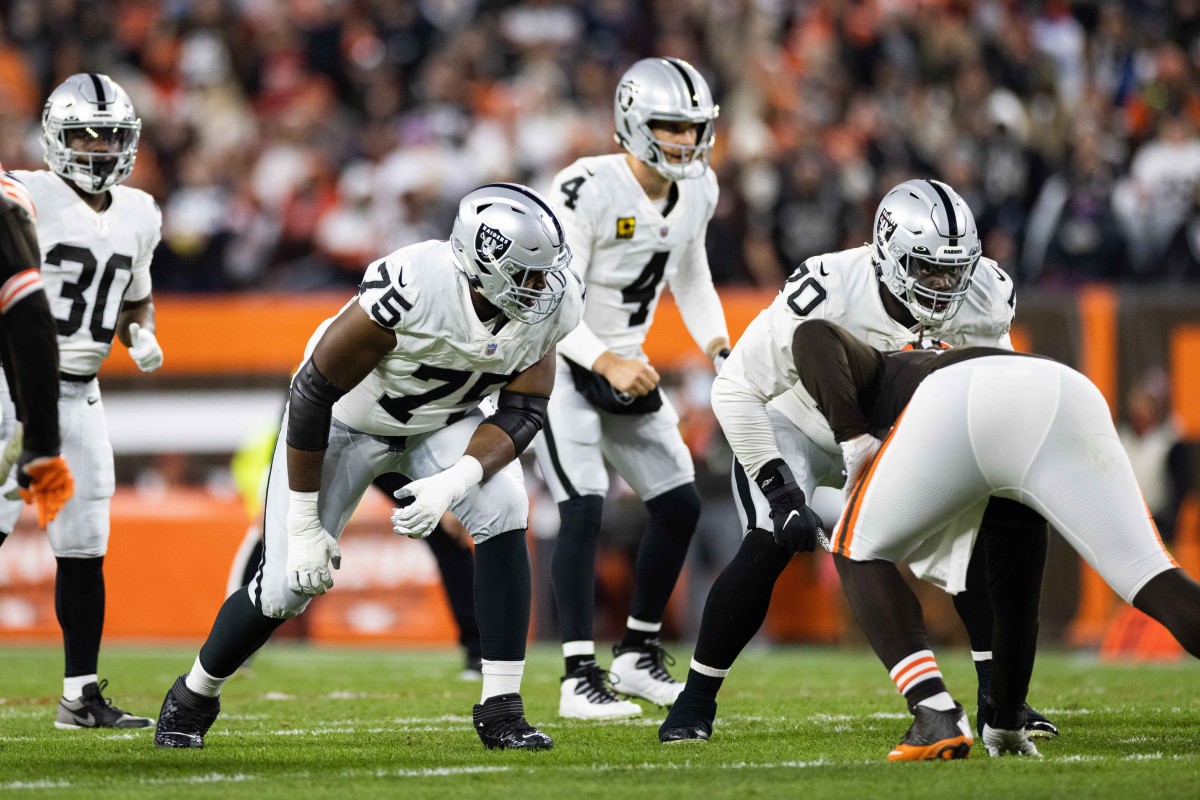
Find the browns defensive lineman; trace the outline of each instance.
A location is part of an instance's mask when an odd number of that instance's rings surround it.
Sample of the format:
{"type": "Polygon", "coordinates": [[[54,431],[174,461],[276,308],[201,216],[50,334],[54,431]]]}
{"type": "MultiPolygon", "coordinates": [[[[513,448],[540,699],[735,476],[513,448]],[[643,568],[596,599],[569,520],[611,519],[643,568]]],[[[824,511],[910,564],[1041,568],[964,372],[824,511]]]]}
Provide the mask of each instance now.
{"type": "MultiPolygon", "coordinates": [[[[63,728],[148,726],[152,720],[126,713],[102,697],[105,682],[97,679],[98,656],[103,625],[105,589],[102,567],[109,536],[109,507],[114,488],[114,466],[96,372],[110,351],[114,335],[122,340],[142,372],[158,369],[164,357],[156,339],[149,263],[160,238],[161,214],[153,199],[142,191],[120,185],[133,171],[141,125],[126,92],[105,74],[73,74],[51,93],[44,108],[42,140],[49,171],[14,171],[9,175],[27,188],[36,207],[43,279],[57,325],[60,379],[59,413],[64,455],[74,473],[77,492],[48,527],[48,537],[57,561],[56,612],[64,634],[65,676],[55,726],[63,728]]],[[[14,520],[20,508],[4,507],[0,528],[14,520]]]]}
{"type": "MultiPolygon", "coordinates": [[[[74,492],[73,478],[61,454],[58,407],[58,356],[55,326],[39,271],[40,256],[35,225],[36,210],[26,187],[6,175],[0,175],[0,364],[4,365],[4,379],[0,381],[0,479],[6,482],[15,465],[15,478],[21,498],[37,506],[39,525],[44,529],[74,492]]],[[[14,520],[5,515],[0,534],[0,545],[6,540],[14,520]]]]}
{"type": "Polygon", "coordinates": [[[579,323],[583,286],[569,267],[571,256],[560,223],[541,197],[516,184],[489,184],[470,193],[461,201],[450,241],[429,241],[404,248],[368,266],[357,297],[317,329],[294,380],[268,480],[264,520],[265,556],[255,577],[226,600],[190,672],[179,677],[164,699],[154,740],[158,747],[203,748],[205,734],[218,715],[220,687],[284,620],[303,611],[313,596],[329,590],[340,558],[336,540],[373,479],[392,472],[413,481],[395,494],[406,503],[391,516],[396,534],[424,539],[449,507],[471,532],[476,544],[475,603],[482,644],[483,697],[474,710],[474,727],[487,748],[546,749],[552,740],[526,722],[520,693],[531,599],[531,575],[525,539],[529,504],[517,458],[541,427],[554,380],[554,346],[579,323]],[[498,392],[496,411],[485,418],[480,402],[498,392]]]}
{"type": "MultiPolygon", "coordinates": [[[[838,443],[868,442],[872,455],[851,465],[849,501],[830,538],[834,561],[856,618],[914,715],[914,722],[888,760],[966,758],[973,743],[963,708],[950,697],[925,634],[920,605],[895,564],[906,560],[917,576],[952,591],[965,583],[972,545],[990,500],[999,496],[1043,515],[1122,598],[1163,624],[1192,655],[1200,658],[1200,585],[1182,571],[1163,547],[1101,393],[1086,377],[1050,359],[986,347],[882,353],[826,320],[797,327],[793,341],[794,363],[805,390],[818,404],[838,443]],[[927,698],[914,705],[914,693],[927,698]]],[[[1035,655],[1044,549],[1018,529],[985,538],[987,586],[995,608],[995,671],[982,717],[982,738],[990,755],[1040,755],[1027,735],[1025,699],[1035,655]]]]}
{"type": "Polygon", "coordinates": [[[557,175],[551,195],[588,291],[583,322],[559,347],[558,388],[550,403],[544,435],[536,442],[538,462],[559,508],[561,523],[551,566],[566,668],[560,686],[560,716],[605,720],[640,714],[640,706],[615,696],[596,660],[593,636],[594,567],[604,497],[608,489],[607,461],[645,502],[650,519],[636,558],[633,596],[623,640],[615,647],[611,670],[619,692],[669,707],[683,686],[666,671],[659,635],[667,602],[680,572],[701,510],[692,461],[678,429],[679,417],[658,387],[659,377],[642,348],[664,286],[670,285],[692,338],[714,360],[728,349],[728,336],[720,301],[711,281],[704,234],[717,202],[717,180],[708,166],[718,108],[702,75],[690,65],[676,58],[651,58],[637,62],[621,78],[615,96],[616,139],[628,152],[580,159],[557,175]]]}
{"type": "MultiPolygon", "coordinates": [[[[710,589],[686,689],[659,732],[662,742],[709,738],[716,709],[715,696],[736,657],[765,620],[773,585],[796,550],[813,550],[821,520],[808,504],[818,486],[842,486],[844,468],[870,454],[843,453],[812,398],[798,384],[791,342],[796,328],[813,319],[833,320],[878,348],[894,350],[931,335],[948,343],[991,345],[1011,349],[1008,332],[1014,315],[1015,295],[1011,281],[993,261],[981,257],[979,239],[971,210],[952,188],[937,181],[911,180],[890,189],[877,208],[872,244],[807,260],[794,272],[772,304],[752,322],[718,376],[713,389],[713,408],[735,453],[734,486],[745,533],[739,552],[710,589]]],[[[961,594],[956,604],[969,632],[979,674],[981,701],[990,681],[991,608],[981,582],[977,590],[961,594]]],[[[989,514],[987,524],[1041,526],[1041,521],[1022,508],[999,500],[989,514]]],[[[972,574],[982,577],[982,561],[972,574]]]]}

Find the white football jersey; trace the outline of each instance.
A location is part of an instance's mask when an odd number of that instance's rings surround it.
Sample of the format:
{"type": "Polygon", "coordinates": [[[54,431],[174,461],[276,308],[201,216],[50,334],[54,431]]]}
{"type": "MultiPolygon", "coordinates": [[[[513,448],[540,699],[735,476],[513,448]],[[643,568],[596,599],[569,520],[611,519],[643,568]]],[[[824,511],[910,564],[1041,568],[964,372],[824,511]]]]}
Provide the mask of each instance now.
{"type": "MultiPolygon", "coordinates": [[[[622,153],[580,159],[557,175],[548,195],[574,255],[573,265],[587,287],[583,323],[605,348],[624,358],[647,360],[642,348],[664,286],[671,283],[692,336],[705,347],[715,337],[728,335],[712,283],[705,247],[705,230],[716,206],[718,191],[715,175],[708,169],[701,177],[674,182],[661,211],[640,186],[622,153]]],[[[594,338],[585,335],[565,341],[559,352],[588,368],[603,351],[597,352],[594,338]]]]}
{"type": "MultiPolygon", "coordinates": [[[[578,324],[582,310],[583,285],[571,270],[567,270],[565,296],[552,316],[532,325],[502,317],[488,325],[480,321],[473,307],[467,278],[458,267],[448,241],[427,241],[398,250],[370,264],[355,300],[377,324],[395,331],[396,345],[365,379],[339,400],[333,408],[333,417],[351,428],[374,435],[405,436],[438,429],[460,419],[520,373],[540,360],[578,324]]],[[[322,323],[308,343],[306,359],[332,320],[322,323]]]]}
{"type": "Polygon", "coordinates": [[[57,327],[61,371],[82,376],[96,373],[109,353],[123,300],[140,301],[151,294],[150,264],[161,234],[161,213],[151,196],[140,190],[120,185],[110,188],[111,202],[107,209],[95,213],[67,182],[51,171],[43,170],[8,173],[27,188],[36,206],[38,235],[42,256],[41,276],[57,327]]]}
{"type": "MultiPolygon", "coordinates": [[[[782,413],[813,441],[831,453],[841,453],[825,419],[799,380],[791,350],[795,328],[808,319],[827,319],[880,350],[896,350],[914,341],[914,332],[892,318],[884,307],[869,245],[807,259],[789,278],[775,300],[752,321],[721,369],[721,376],[736,381],[782,413]]],[[[981,258],[974,272],[967,297],[956,315],[935,331],[924,334],[954,346],[971,345],[1011,347],[1008,334],[1015,312],[1015,290],[1011,280],[991,259],[981,258]]]]}

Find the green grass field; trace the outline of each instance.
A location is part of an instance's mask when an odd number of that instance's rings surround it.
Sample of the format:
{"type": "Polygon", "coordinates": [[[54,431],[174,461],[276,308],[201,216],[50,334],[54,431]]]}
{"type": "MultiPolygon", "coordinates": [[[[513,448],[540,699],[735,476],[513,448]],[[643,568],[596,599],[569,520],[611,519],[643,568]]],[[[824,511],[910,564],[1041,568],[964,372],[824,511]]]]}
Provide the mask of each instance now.
{"type": "MultiPolygon", "coordinates": [[[[1063,738],[1041,744],[1045,760],[989,759],[980,743],[966,762],[889,764],[884,757],[907,727],[907,714],[881,667],[867,652],[814,649],[779,649],[744,653],[722,692],[716,733],[709,744],[661,746],[655,734],[665,712],[647,706],[642,720],[597,725],[556,718],[559,665],[555,647],[532,650],[523,690],[529,719],[556,738],[555,750],[541,753],[487,752],[470,727],[471,705],[478,700],[478,684],[459,681],[457,653],[313,649],[270,644],[254,662],[253,671],[230,680],[223,695],[224,710],[200,751],[156,751],[150,729],[120,732],[60,731],[52,727],[62,662],[58,648],[12,648],[0,650],[0,797],[237,797],[270,798],[437,796],[664,798],[768,797],[863,798],[1157,798],[1200,796],[1200,666],[1191,661],[1175,666],[1113,666],[1074,654],[1040,655],[1031,698],[1063,728],[1063,738]]],[[[154,717],[168,685],[195,657],[192,650],[108,647],[101,658],[112,696],[128,710],[154,717]]],[[[953,693],[973,707],[974,675],[967,653],[942,651],[939,659],[953,693]]],[[[691,654],[681,648],[676,654],[683,665],[691,654]]]]}

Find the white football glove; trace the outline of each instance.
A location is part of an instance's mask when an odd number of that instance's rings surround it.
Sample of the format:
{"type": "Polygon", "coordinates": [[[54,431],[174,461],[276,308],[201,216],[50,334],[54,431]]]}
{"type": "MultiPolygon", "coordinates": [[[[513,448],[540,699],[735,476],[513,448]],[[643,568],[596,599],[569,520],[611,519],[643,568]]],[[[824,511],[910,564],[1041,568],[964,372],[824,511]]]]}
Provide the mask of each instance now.
{"type": "Polygon", "coordinates": [[[129,334],[131,343],[128,349],[129,354],[142,372],[151,372],[159,368],[163,362],[163,352],[153,332],[144,328],[137,323],[130,323],[129,328],[129,334]]]}
{"type": "Polygon", "coordinates": [[[6,480],[12,468],[17,462],[23,449],[23,425],[19,420],[14,423],[13,434],[0,452],[0,484],[6,480]]]}
{"type": "Polygon", "coordinates": [[[881,447],[881,441],[870,434],[863,434],[859,436],[841,443],[841,447],[846,473],[846,479],[843,490],[844,499],[848,503],[853,488],[864,475],[881,447]]]}
{"type": "Polygon", "coordinates": [[[1041,758],[1041,754],[1023,729],[1019,730],[1011,730],[995,729],[985,723],[983,731],[983,741],[990,757],[1000,757],[1004,755],[1020,755],[1041,758]]]}
{"type": "Polygon", "coordinates": [[[472,456],[463,456],[455,465],[439,473],[413,482],[395,492],[394,497],[398,500],[413,498],[411,502],[393,511],[391,517],[394,533],[414,539],[423,539],[433,531],[444,512],[470,488],[482,480],[483,470],[479,461],[472,456]]]}
{"type": "Polygon", "coordinates": [[[286,567],[289,588],[294,592],[307,595],[324,594],[334,583],[329,569],[330,563],[335,570],[340,567],[341,556],[336,540],[322,527],[318,514],[317,492],[294,492],[290,493],[287,517],[288,541],[286,567]]]}

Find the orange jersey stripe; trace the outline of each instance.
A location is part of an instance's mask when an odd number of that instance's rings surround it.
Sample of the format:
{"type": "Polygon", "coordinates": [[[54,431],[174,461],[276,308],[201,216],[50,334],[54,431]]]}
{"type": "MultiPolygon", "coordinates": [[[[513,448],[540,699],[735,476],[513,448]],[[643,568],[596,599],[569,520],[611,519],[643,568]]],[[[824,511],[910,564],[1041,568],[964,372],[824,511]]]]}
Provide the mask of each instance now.
{"type": "Polygon", "coordinates": [[[27,269],[12,277],[0,287],[0,313],[5,312],[12,306],[28,295],[43,288],[40,273],[35,269],[27,269]]]}
{"type": "Polygon", "coordinates": [[[904,416],[903,410],[891,430],[883,441],[868,470],[855,487],[849,504],[843,513],[835,534],[832,552],[848,557],[850,545],[853,538],[853,530],[858,521],[862,505],[861,501],[868,485],[873,477],[884,453],[889,446],[904,416]]]}
{"type": "Polygon", "coordinates": [[[7,175],[0,173],[0,186],[5,194],[27,210],[32,219],[36,220],[37,215],[36,206],[28,189],[24,184],[7,175]]]}

